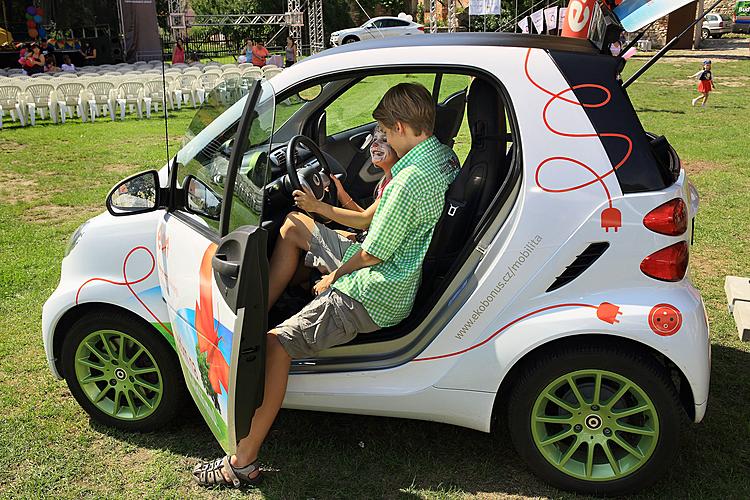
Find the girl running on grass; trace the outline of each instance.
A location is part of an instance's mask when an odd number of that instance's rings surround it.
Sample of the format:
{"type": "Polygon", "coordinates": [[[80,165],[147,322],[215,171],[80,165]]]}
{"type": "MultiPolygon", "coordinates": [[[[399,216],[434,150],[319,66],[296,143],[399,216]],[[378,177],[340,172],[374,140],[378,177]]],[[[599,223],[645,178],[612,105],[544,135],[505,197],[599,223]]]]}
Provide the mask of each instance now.
{"type": "Polygon", "coordinates": [[[702,94],[692,100],[692,106],[695,106],[698,100],[703,99],[701,106],[704,107],[709,97],[709,93],[714,87],[710,60],[705,60],[703,63],[703,69],[690,77],[699,79],[698,91],[702,94]]]}

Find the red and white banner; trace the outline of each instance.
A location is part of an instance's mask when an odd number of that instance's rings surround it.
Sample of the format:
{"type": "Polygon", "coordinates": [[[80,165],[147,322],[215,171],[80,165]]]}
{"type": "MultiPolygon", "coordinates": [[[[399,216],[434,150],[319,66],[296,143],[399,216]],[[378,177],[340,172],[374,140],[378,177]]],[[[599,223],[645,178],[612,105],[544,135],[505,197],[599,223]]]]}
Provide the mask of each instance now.
{"type": "Polygon", "coordinates": [[[587,38],[594,7],[596,0],[571,0],[567,8],[567,14],[562,26],[562,36],[578,38],[587,38]]]}

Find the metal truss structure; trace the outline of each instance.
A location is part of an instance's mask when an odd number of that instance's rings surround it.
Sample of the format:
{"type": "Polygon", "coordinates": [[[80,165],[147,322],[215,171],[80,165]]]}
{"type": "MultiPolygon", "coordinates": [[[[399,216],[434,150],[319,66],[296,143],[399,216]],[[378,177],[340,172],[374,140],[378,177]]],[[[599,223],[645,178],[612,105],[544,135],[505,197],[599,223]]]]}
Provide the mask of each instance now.
{"type": "MultiPolygon", "coordinates": [[[[303,5],[301,0],[287,0],[287,12],[278,14],[227,14],[193,15],[188,18],[187,0],[169,0],[169,14],[170,26],[175,37],[183,33],[188,27],[195,26],[209,27],[234,26],[280,25],[282,30],[286,28],[289,32],[289,36],[295,41],[298,47],[302,47],[305,8],[307,8],[311,53],[314,54],[325,49],[325,41],[322,0],[307,0],[303,5]]],[[[277,32],[272,39],[276,37],[277,32]]]]}

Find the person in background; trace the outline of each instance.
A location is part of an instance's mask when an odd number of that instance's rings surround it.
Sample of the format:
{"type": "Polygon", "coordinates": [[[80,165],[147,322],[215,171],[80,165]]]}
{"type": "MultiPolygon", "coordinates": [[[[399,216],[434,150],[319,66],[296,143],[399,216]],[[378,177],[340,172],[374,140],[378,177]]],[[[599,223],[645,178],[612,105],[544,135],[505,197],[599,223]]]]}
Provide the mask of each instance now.
{"type": "Polygon", "coordinates": [[[76,68],[74,64],[72,62],[69,55],[64,55],[63,58],[63,63],[61,67],[62,71],[65,72],[70,72],[74,73],[76,72],[76,68]]]}
{"type": "Polygon", "coordinates": [[[172,64],[176,64],[185,63],[185,51],[183,45],[182,39],[178,38],[176,42],[175,46],[173,50],[172,64]]]}
{"type": "Polygon", "coordinates": [[[91,45],[92,44],[87,42],[83,51],[82,52],[83,57],[84,55],[84,60],[86,65],[93,65],[96,63],[97,53],[97,49],[91,45]]]}
{"type": "Polygon", "coordinates": [[[252,51],[255,44],[254,40],[251,38],[247,38],[246,41],[245,45],[243,48],[242,55],[246,56],[245,57],[245,62],[251,62],[252,58],[252,51]]]}
{"type": "Polygon", "coordinates": [[[289,67],[296,62],[297,51],[297,47],[296,43],[292,37],[287,37],[287,44],[285,50],[285,67],[289,67]]]}
{"type": "Polygon", "coordinates": [[[55,49],[54,45],[50,44],[47,39],[43,39],[41,42],[41,51],[44,56],[47,57],[55,53],[55,49]]]}
{"type": "Polygon", "coordinates": [[[258,41],[252,48],[252,64],[258,67],[262,67],[266,64],[266,60],[269,56],[269,53],[262,41],[258,41]]]}
{"type": "Polygon", "coordinates": [[[40,49],[39,45],[33,44],[31,48],[30,56],[27,51],[27,64],[26,71],[28,75],[32,75],[44,72],[45,64],[45,58],[40,49]]]}
{"type": "Polygon", "coordinates": [[[711,68],[712,68],[712,64],[710,60],[704,60],[703,65],[703,69],[690,77],[699,79],[698,87],[698,91],[702,94],[692,100],[692,106],[696,105],[697,101],[704,99],[700,107],[705,107],[707,101],[709,96],[709,92],[714,88],[713,78],[711,68]]]}
{"type": "Polygon", "coordinates": [[[50,53],[45,57],[45,65],[44,72],[49,73],[57,73],[63,71],[56,65],[56,58],[54,54],[50,53]]]}

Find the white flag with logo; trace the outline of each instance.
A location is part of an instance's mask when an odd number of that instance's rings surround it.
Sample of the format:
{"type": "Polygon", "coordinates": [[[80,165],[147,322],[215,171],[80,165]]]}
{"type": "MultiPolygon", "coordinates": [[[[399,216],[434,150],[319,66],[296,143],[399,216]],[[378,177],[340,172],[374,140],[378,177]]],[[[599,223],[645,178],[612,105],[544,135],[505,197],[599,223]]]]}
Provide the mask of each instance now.
{"type": "Polygon", "coordinates": [[[482,15],[486,14],[486,0],[470,0],[469,5],[469,11],[470,15],[482,15]]]}
{"type": "Polygon", "coordinates": [[[564,23],[566,16],[567,8],[561,8],[559,9],[558,18],[559,24],[561,31],[564,24],[564,23]]]}
{"type": "Polygon", "coordinates": [[[485,14],[501,15],[501,9],[501,0],[485,0],[485,14]]]}
{"type": "Polygon", "coordinates": [[[528,16],[526,16],[518,22],[518,25],[521,31],[521,33],[528,34],[529,32],[529,20],[528,16]]]}
{"type": "Polygon", "coordinates": [[[542,33],[544,29],[544,17],[543,13],[544,9],[537,10],[539,11],[531,13],[530,17],[533,24],[537,33],[542,33]]]}
{"type": "Polygon", "coordinates": [[[547,29],[551,30],[557,28],[558,7],[553,7],[544,9],[544,15],[547,29]]]}

